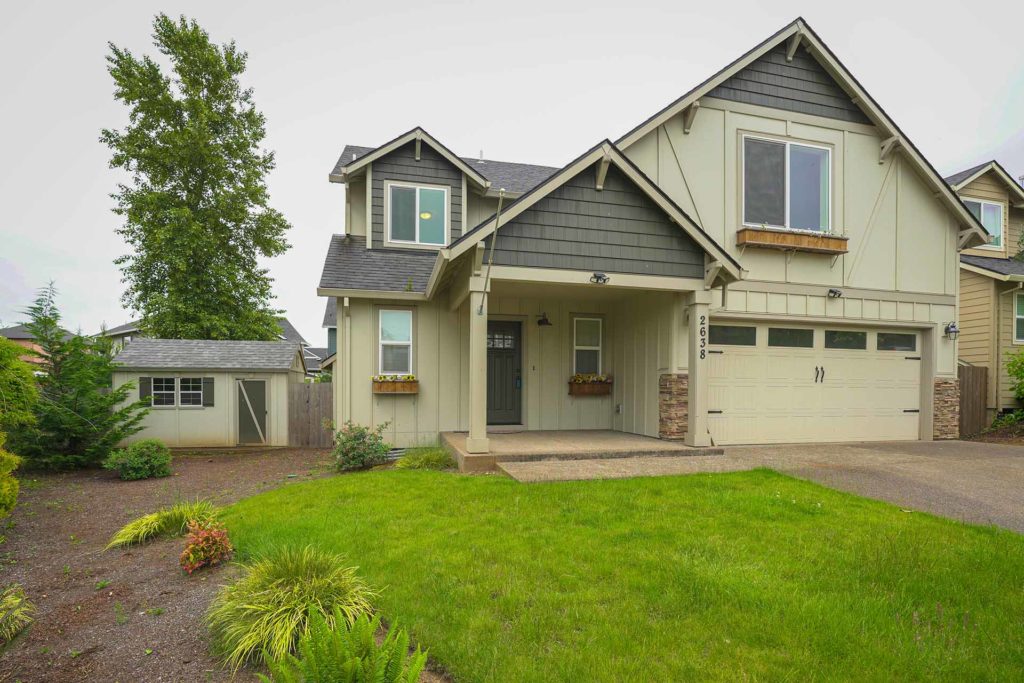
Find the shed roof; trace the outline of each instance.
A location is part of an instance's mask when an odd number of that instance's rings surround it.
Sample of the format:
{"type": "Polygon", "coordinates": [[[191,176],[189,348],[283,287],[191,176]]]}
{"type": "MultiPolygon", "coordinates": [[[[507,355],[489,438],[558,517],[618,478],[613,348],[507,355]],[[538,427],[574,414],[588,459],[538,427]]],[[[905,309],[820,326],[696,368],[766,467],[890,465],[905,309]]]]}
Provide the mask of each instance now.
{"type": "Polygon", "coordinates": [[[141,338],[134,341],[117,354],[114,360],[123,369],[240,370],[287,371],[291,369],[300,348],[297,342],[285,341],[178,340],[141,338]]]}

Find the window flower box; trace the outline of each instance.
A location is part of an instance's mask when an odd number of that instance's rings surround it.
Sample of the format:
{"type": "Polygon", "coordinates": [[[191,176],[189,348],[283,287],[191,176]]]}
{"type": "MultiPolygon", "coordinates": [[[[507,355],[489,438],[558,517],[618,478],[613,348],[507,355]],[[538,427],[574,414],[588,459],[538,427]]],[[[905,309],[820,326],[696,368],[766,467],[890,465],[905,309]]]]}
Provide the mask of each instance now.
{"type": "Polygon", "coordinates": [[[610,395],[612,390],[612,377],[605,375],[592,375],[576,374],[568,381],[569,395],[578,397],[589,396],[603,396],[610,395]]]}
{"type": "Polygon", "coordinates": [[[372,378],[372,388],[374,394],[419,394],[419,381],[412,375],[379,375],[372,378]]]}
{"type": "Polygon", "coordinates": [[[848,237],[823,233],[799,232],[769,228],[758,228],[744,227],[737,232],[737,246],[746,246],[781,250],[786,251],[797,251],[835,255],[848,253],[848,237]]]}

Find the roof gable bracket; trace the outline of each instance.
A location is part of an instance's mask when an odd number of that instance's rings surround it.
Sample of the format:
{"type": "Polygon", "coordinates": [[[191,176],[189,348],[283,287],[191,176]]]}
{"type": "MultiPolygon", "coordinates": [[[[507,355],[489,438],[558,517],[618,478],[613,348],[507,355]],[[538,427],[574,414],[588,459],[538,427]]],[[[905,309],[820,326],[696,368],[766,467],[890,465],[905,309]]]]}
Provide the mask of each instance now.
{"type": "Polygon", "coordinates": [[[719,260],[711,260],[705,268],[705,289],[711,289],[719,274],[722,269],[723,265],[719,260]]]}
{"type": "Polygon", "coordinates": [[[700,106],[699,100],[697,100],[684,109],[683,114],[683,130],[684,134],[689,134],[696,116],[698,110],[700,106]]]}
{"type": "Polygon", "coordinates": [[[879,164],[883,164],[887,158],[893,154],[901,145],[899,137],[894,135],[880,143],[880,149],[879,164]]]}
{"type": "Polygon", "coordinates": [[[958,233],[958,237],[957,246],[958,250],[962,250],[965,246],[967,242],[971,237],[977,235],[976,231],[970,228],[960,229],[958,233]]]}
{"type": "Polygon", "coordinates": [[[602,191],[606,177],[611,161],[610,155],[606,153],[598,162],[596,172],[596,191],[602,191]]]}
{"type": "Polygon", "coordinates": [[[803,35],[801,31],[797,31],[789,40],[786,53],[786,59],[788,63],[792,61],[799,46],[803,35]]]}

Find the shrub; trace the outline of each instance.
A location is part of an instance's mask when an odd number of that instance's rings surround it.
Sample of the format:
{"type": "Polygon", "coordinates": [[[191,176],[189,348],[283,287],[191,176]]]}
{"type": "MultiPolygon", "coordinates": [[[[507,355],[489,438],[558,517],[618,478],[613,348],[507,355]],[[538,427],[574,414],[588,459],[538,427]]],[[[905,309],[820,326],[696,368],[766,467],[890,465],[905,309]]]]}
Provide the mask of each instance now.
{"type": "Polygon", "coordinates": [[[203,567],[216,565],[228,560],[234,551],[228,536],[226,528],[222,523],[211,520],[193,520],[188,523],[188,538],[185,549],[180,557],[180,564],[183,570],[190,574],[203,567]]]}
{"type": "Polygon", "coordinates": [[[397,469],[416,469],[443,470],[453,468],[455,463],[448,451],[440,447],[410,449],[394,464],[397,469]]]}
{"type": "Polygon", "coordinates": [[[1014,426],[1024,422],[1024,410],[1019,409],[1012,412],[997,415],[989,429],[994,430],[1014,426]]]}
{"type": "Polygon", "coordinates": [[[382,424],[373,429],[347,421],[342,430],[335,432],[335,445],[333,453],[336,460],[336,466],[338,470],[343,471],[363,469],[383,463],[392,446],[385,442],[382,435],[389,423],[382,424]]]}
{"type": "Polygon", "coordinates": [[[10,584],[0,595],[0,644],[7,643],[14,639],[18,634],[32,622],[35,609],[34,605],[26,598],[23,588],[18,584],[10,584]]]}
{"type": "Polygon", "coordinates": [[[13,475],[13,471],[20,465],[21,459],[4,449],[6,435],[0,431],[0,519],[6,517],[15,506],[19,489],[19,483],[13,475]]]}
{"type": "Polygon", "coordinates": [[[103,463],[104,468],[117,471],[122,480],[137,480],[155,477],[171,476],[171,452],[159,439],[144,439],[130,444],[124,449],[113,451],[103,463]]]}
{"type": "MultiPolygon", "coordinates": [[[[332,629],[321,615],[315,614],[310,620],[308,632],[299,639],[297,648],[298,656],[288,654],[280,661],[270,663],[271,678],[259,675],[263,683],[359,683],[372,680],[377,683],[416,683],[428,657],[417,648],[414,654],[409,654],[409,636],[404,630],[390,629],[379,646],[375,637],[380,625],[380,617],[371,618],[364,614],[359,616],[349,629],[341,626],[332,629]]],[[[336,624],[343,619],[338,613],[335,617],[336,624]]]]}
{"type": "Polygon", "coordinates": [[[301,549],[285,548],[277,550],[245,567],[245,575],[232,585],[224,587],[215,598],[207,614],[207,621],[214,645],[231,668],[236,670],[245,663],[261,659],[280,660],[295,649],[296,642],[307,632],[311,617],[319,613],[331,628],[339,627],[338,618],[346,625],[353,623],[358,616],[371,612],[370,600],[377,595],[356,575],[355,568],[345,567],[342,557],[308,546],[301,549]]]}
{"type": "Polygon", "coordinates": [[[212,521],[216,519],[217,510],[210,502],[198,500],[194,502],[179,503],[139,518],[127,524],[114,535],[106,547],[108,549],[141,543],[160,535],[175,536],[185,532],[190,521],[212,521]]]}
{"type": "Polygon", "coordinates": [[[1015,353],[1011,352],[1006,353],[1005,369],[1012,380],[1011,387],[1017,400],[1024,400],[1024,351],[1020,351],[1015,353]]]}

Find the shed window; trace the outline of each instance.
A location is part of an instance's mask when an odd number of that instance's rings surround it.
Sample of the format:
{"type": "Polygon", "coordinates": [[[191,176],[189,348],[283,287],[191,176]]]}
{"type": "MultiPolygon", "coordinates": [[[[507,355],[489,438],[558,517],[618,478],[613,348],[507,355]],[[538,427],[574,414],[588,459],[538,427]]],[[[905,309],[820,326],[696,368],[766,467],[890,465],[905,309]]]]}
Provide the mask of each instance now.
{"type": "Polygon", "coordinates": [[[1017,294],[1015,297],[1015,313],[1014,320],[1015,324],[1014,331],[1014,341],[1018,343],[1024,343],[1024,294],[1017,294]]]}
{"type": "Polygon", "coordinates": [[[179,381],[179,405],[184,406],[203,406],[203,383],[202,378],[181,378],[179,381]]]}
{"type": "Polygon", "coordinates": [[[581,317],[574,320],[574,373],[579,374],[602,374],[602,320],[598,318],[585,318],[581,317]]]}
{"type": "Polygon", "coordinates": [[[968,209],[982,224],[992,237],[992,241],[980,248],[1002,249],[1003,208],[1002,204],[978,200],[964,199],[964,203],[968,209]]]}
{"type": "Polygon", "coordinates": [[[379,313],[379,364],[380,374],[399,375],[412,374],[412,310],[385,310],[381,309],[379,313]]]}
{"type": "Polygon", "coordinates": [[[176,394],[175,377],[152,377],[152,406],[176,406],[175,398],[176,394]]]}
{"type": "Polygon", "coordinates": [[[446,216],[447,200],[447,189],[394,184],[389,187],[389,241],[442,246],[446,243],[447,222],[446,216]]]}
{"type": "Polygon", "coordinates": [[[831,150],[827,148],[751,137],[743,137],[743,222],[749,225],[773,227],[820,232],[830,231],[831,163],[831,150]]]}

